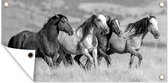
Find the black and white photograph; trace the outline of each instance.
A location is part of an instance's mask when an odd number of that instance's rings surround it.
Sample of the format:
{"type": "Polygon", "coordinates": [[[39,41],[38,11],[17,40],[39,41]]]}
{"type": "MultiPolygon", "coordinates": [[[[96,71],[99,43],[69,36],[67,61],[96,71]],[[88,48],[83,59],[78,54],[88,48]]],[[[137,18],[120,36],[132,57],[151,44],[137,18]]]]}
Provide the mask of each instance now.
{"type": "Polygon", "coordinates": [[[167,82],[167,0],[2,0],[2,10],[2,45],[14,49],[35,50],[35,55],[31,53],[28,54],[29,57],[35,56],[35,61],[34,77],[33,81],[40,82],[167,82]]]}

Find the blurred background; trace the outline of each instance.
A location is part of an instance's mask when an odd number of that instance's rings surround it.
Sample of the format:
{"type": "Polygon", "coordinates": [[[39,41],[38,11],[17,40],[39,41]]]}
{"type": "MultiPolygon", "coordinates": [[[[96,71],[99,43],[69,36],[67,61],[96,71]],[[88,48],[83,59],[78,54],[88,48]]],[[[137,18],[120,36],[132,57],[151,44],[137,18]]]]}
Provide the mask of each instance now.
{"type": "MultiPolygon", "coordinates": [[[[121,25],[126,25],[129,23],[134,22],[141,19],[141,18],[145,17],[147,12],[149,13],[153,13],[157,18],[159,22],[159,27],[161,34],[161,38],[159,42],[163,43],[158,45],[161,46],[165,45],[166,47],[166,19],[166,15],[167,9],[166,11],[166,6],[162,8],[159,7],[159,0],[7,0],[5,1],[9,2],[9,7],[2,7],[2,44],[7,45],[8,42],[11,37],[12,36],[24,30],[28,30],[36,32],[40,30],[50,17],[51,17],[55,14],[59,13],[63,14],[68,17],[69,20],[73,27],[76,28],[86,20],[91,15],[94,10],[102,11],[111,16],[111,17],[115,17],[119,19],[121,21],[121,25]]],[[[155,38],[150,38],[153,39],[155,38]]]]}
{"type": "MultiPolygon", "coordinates": [[[[120,24],[123,25],[123,26],[141,19],[142,18],[146,17],[146,13],[151,13],[156,16],[157,19],[159,23],[158,22],[159,31],[161,35],[159,39],[157,41],[149,32],[147,35],[144,40],[144,46],[140,52],[143,55],[144,59],[142,65],[142,69],[144,68],[144,70],[139,70],[134,71],[134,73],[139,73],[141,74],[130,75],[130,79],[125,79],[121,77],[120,79],[116,78],[111,79],[111,78],[105,80],[103,79],[102,81],[137,81],[161,81],[157,78],[161,73],[166,75],[167,73],[167,55],[166,57],[167,51],[167,19],[166,21],[167,15],[167,4],[166,0],[5,0],[10,4],[7,8],[2,5],[2,43],[3,45],[7,45],[10,38],[14,35],[24,30],[29,30],[35,32],[39,31],[47,21],[47,20],[55,14],[61,13],[68,17],[69,21],[74,28],[76,28],[84,22],[87,18],[91,16],[92,12],[95,10],[102,11],[111,16],[111,17],[115,17],[119,19],[120,20],[120,24]],[[166,4],[162,9],[159,5],[159,1],[162,1],[166,4]],[[142,79],[137,79],[140,77],[142,79]]],[[[116,54],[111,56],[113,60],[114,58],[113,65],[114,67],[119,65],[123,66],[128,65],[129,60],[129,56],[126,56],[130,54],[128,54],[122,55],[116,54]],[[117,55],[119,56],[114,56],[117,55]]],[[[42,76],[49,75],[50,77],[50,73],[46,72],[42,72],[45,71],[40,68],[44,66],[44,65],[36,68],[37,70],[40,69],[40,70],[36,72],[36,76],[35,76],[37,80],[51,80],[53,79],[58,81],[62,81],[64,79],[52,78],[53,77],[47,78],[42,76]]],[[[66,79],[71,78],[71,82],[74,79],[78,81],[84,81],[88,80],[87,78],[83,79],[76,79],[77,75],[72,73],[73,77],[68,74],[66,79]]],[[[92,74],[88,74],[90,78],[94,77],[95,73],[90,73],[92,74]]],[[[37,60],[37,64],[46,63],[43,61],[41,62],[37,60]]],[[[61,70],[60,71],[65,72],[69,72],[71,71],[65,71],[61,70]]],[[[61,75],[56,71],[58,75],[62,76],[62,72],[61,75]]],[[[74,69],[70,72],[76,71],[74,67],[74,69]]],[[[1,2],[3,3],[6,1],[4,0],[1,2]]],[[[124,69],[122,68],[122,66],[121,68],[116,70],[124,69]]],[[[79,74],[79,75],[83,75],[83,73],[79,74]]],[[[127,73],[125,76],[130,74],[127,73]]],[[[117,76],[120,75],[119,73],[117,76]]],[[[116,69],[111,69],[114,70],[116,69]]],[[[123,71],[125,70],[120,70],[123,71]]],[[[100,77],[95,77],[98,78],[100,77]]],[[[99,81],[101,80],[100,78],[99,81]]]]}

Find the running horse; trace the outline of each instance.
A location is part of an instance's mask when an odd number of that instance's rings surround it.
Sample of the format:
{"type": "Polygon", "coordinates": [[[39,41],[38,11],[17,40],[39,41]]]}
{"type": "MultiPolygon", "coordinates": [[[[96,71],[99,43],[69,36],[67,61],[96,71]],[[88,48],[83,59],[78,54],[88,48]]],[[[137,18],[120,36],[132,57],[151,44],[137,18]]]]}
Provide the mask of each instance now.
{"type": "MultiPolygon", "coordinates": [[[[98,57],[104,57],[107,63],[108,68],[109,67],[111,59],[107,53],[106,55],[106,51],[109,47],[109,44],[108,43],[110,38],[113,33],[113,32],[120,37],[122,33],[122,31],[120,29],[120,22],[117,18],[113,18],[109,16],[108,17],[107,24],[109,28],[109,33],[108,34],[100,33],[102,34],[97,34],[96,36],[98,40],[98,57]]],[[[89,63],[88,60],[86,62],[87,64],[85,64],[85,66],[80,62],[80,58],[84,55],[80,54],[82,55],[76,56],[75,55],[74,59],[78,64],[84,68],[88,66],[87,65],[89,63]]],[[[68,58],[67,56],[68,63],[69,62],[73,63],[70,61],[71,57],[70,54],[68,58]]],[[[100,65],[99,59],[98,62],[100,65]]]]}
{"type": "MultiPolygon", "coordinates": [[[[106,53],[109,55],[115,53],[116,53],[122,54],[129,53],[131,54],[130,59],[129,66],[131,69],[133,61],[134,60],[134,56],[138,57],[139,60],[137,66],[136,64],[136,68],[139,68],[141,64],[142,59],[143,59],[142,55],[138,52],[141,47],[143,43],[143,40],[147,33],[149,32],[153,35],[155,39],[158,39],[160,35],[158,25],[158,21],[157,21],[155,16],[151,15],[147,15],[147,17],[141,19],[133,23],[128,24],[124,31],[125,36],[123,37],[119,37],[115,34],[112,34],[112,35],[109,41],[110,47],[108,51],[106,53]]],[[[101,56],[97,58],[99,58],[100,61],[102,57],[101,56]]]]}
{"type": "Polygon", "coordinates": [[[69,35],[71,35],[73,34],[73,30],[71,26],[68,21],[67,17],[61,14],[56,14],[48,20],[48,21],[38,33],[37,31],[37,33],[26,30],[19,33],[14,36],[9,40],[8,47],[15,48],[24,49],[28,49],[35,50],[36,52],[36,57],[42,57],[50,67],[51,67],[56,64],[56,59],[57,61],[59,47],[58,38],[59,31],[61,31],[65,32],[69,35]],[[52,58],[52,61],[49,60],[52,58]]]}
{"type": "MultiPolygon", "coordinates": [[[[63,33],[63,32],[59,34],[59,39],[60,47],[59,51],[60,57],[64,60],[62,61],[66,62],[66,58],[64,58],[68,55],[66,54],[71,54],[75,55],[84,54],[89,60],[91,62],[90,65],[93,63],[94,63],[96,68],[97,66],[97,51],[98,41],[96,37],[96,34],[98,34],[102,32],[102,31],[106,33],[109,33],[109,29],[106,23],[107,20],[104,14],[100,13],[96,13],[98,14],[94,14],[89,18],[81,25],[75,30],[75,34],[71,36],[66,35],[68,34],[63,33]],[[90,55],[89,52],[93,52],[92,53],[93,56],[90,55]]],[[[58,62],[58,66],[59,64],[61,60],[62,59],[58,59],[57,64],[58,62]]]]}

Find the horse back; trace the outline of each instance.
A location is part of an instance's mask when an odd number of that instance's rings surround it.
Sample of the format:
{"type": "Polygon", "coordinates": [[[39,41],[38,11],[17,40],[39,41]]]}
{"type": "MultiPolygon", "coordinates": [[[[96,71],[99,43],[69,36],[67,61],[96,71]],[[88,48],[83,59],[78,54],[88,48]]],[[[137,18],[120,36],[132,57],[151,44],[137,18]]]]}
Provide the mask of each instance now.
{"type": "Polygon", "coordinates": [[[35,50],[36,44],[37,44],[36,41],[37,40],[39,39],[36,37],[36,33],[30,32],[28,32],[26,33],[23,35],[22,34],[22,38],[21,42],[22,40],[21,44],[21,48],[24,49],[30,49],[35,50]]]}
{"type": "Polygon", "coordinates": [[[22,45],[27,37],[31,34],[33,33],[31,32],[26,30],[24,31],[23,31],[19,33],[14,36],[13,35],[9,41],[8,46],[8,47],[17,48],[21,49],[22,45]]]}

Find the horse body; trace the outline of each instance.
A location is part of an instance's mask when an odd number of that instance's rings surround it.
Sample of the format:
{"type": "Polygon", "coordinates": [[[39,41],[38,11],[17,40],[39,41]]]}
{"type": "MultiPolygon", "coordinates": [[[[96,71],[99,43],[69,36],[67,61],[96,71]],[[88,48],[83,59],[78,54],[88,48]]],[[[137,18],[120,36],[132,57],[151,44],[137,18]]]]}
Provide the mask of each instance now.
{"type": "Polygon", "coordinates": [[[119,53],[123,53],[127,50],[125,50],[126,43],[126,39],[122,38],[124,37],[118,37],[116,34],[112,34],[112,35],[109,41],[110,47],[110,49],[114,49],[112,51],[119,53]],[[118,50],[115,50],[116,49],[118,50]]]}
{"type": "MultiPolygon", "coordinates": [[[[64,50],[70,54],[76,54],[74,55],[82,54],[82,49],[78,46],[81,38],[82,38],[81,30],[83,29],[80,29],[77,33],[71,36],[69,36],[65,33],[64,32],[60,32],[59,36],[60,34],[59,38],[58,38],[60,43],[64,50]]],[[[87,37],[85,37],[87,38],[83,40],[83,43],[84,47],[90,51],[95,47],[97,46],[97,44],[95,45],[92,44],[93,40],[93,34],[92,36],[93,30],[91,30],[87,37]]],[[[97,43],[96,41],[94,44],[97,43]]],[[[98,39],[94,40],[97,41],[97,40],[98,39]]]]}
{"type": "Polygon", "coordinates": [[[64,16],[60,14],[58,14],[54,16],[49,19],[48,21],[40,31],[36,33],[35,32],[25,31],[22,32],[13,37],[12,38],[10,42],[8,43],[11,43],[13,39],[13,44],[14,44],[18,42],[18,47],[14,47],[14,48],[27,49],[35,50],[36,52],[36,57],[42,57],[50,67],[51,67],[56,64],[57,57],[58,55],[59,43],[57,38],[59,33],[59,31],[63,31],[69,34],[70,35],[74,34],[73,33],[73,30],[69,23],[68,22],[67,18],[64,16]],[[52,61],[49,60],[52,59],[52,61]]]}
{"type": "Polygon", "coordinates": [[[130,53],[131,55],[130,59],[129,66],[132,67],[133,59],[134,61],[134,56],[137,56],[139,58],[138,65],[137,63],[136,67],[140,67],[141,62],[143,58],[141,54],[138,51],[141,47],[143,43],[143,40],[147,33],[150,32],[153,34],[156,39],[158,39],[160,35],[158,31],[158,28],[156,18],[153,16],[149,16],[146,18],[144,18],[134,23],[130,23],[124,31],[124,34],[126,34],[126,38],[122,37],[119,37],[114,34],[112,34],[112,35],[109,42],[110,46],[110,48],[106,53],[110,55],[110,54],[117,53],[122,54],[126,53],[130,53]]]}
{"type": "Polygon", "coordinates": [[[82,53],[77,50],[77,45],[80,40],[78,38],[75,34],[71,36],[69,36],[65,33],[64,32],[60,32],[59,37],[58,35],[58,39],[60,43],[60,44],[63,48],[61,49],[67,50],[65,51],[71,54],[77,54],[82,53]]]}

